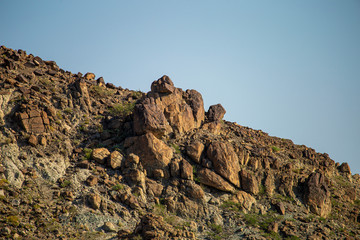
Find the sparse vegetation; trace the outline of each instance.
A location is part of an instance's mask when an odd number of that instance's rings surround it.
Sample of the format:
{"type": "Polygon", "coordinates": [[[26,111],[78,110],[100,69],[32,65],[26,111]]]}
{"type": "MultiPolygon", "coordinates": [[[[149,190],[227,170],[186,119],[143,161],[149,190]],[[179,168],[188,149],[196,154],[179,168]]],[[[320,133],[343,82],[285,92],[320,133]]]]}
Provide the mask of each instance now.
{"type": "Polygon", "coordinates": [[[125,187],[121,184],[117,184],[113,186],[112,185],[112,190],[117,191],[121,190],[125,187]]]}
{"type": "Polygon", "coordinates": [[[275,146],[271,146],[272,151],[275,153],[280,151],[280,148],[275,146]]]}
{"type": "Polygon", "coordinates": [[[20,223],[19,221],[19,217],[14,215],[10,216],[7,216],[6,218],[6,222],[11,225],[15,227],[18,227],[20,223]]]}
{"type": "Polygon", "coordinates": [[[110,114],[114,116],[126,117],[126,116],[130,115],[133,111],[135,106],[135,102],[125,102],[123,103],[114,104],[111,108],[110,106],[109,110],[110,114]]]}
{"type": "Polygon", "coordinates": [[[64,180],[60,185],[61,188],[63,188],[67,187],[71,185],[71,182],[68,180],[64,180]]]}
{"type": "Polygon", "coordinates": [[[103,87],[95,85],[92,85],[90,88],[90,93],[95,97],[102,98],[110,96],[114,94],[115,94],[116,90],[103,87]]]}
{"type": "Polygon", "coordinates": [[[180,154],[181,154],[181,151],[179,146],[175,144],[171,144],[171,146],[175,151],[175,153],[180,154]]]}
{"type": "Polygon", "coordinates": [[[92,153],[92,149],[86,148],[83,149],[84,154],[84,158],[88,160],[92,159],[91,158],[92,153]]]}
{"type": "Polygon", "coordinates": [[[232,201],[225,201],[221,204],[221,208],[233,211],[239,211],[243,208],[242,207],[240,203],[236,203],[232,201]]]}

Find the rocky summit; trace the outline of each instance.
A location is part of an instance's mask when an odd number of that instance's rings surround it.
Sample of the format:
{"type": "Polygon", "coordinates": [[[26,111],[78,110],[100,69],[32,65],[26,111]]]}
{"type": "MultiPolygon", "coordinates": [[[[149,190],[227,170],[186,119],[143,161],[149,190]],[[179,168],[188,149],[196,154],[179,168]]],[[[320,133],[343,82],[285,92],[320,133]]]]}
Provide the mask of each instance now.
{"type": "Polygon", "coordinates": [[[309,147],[294,144],[291,140],[273,137],[260,130],[256,130],[223,120],[226,110],[219,104],[214,104],[205,112],[202,95],[198,91],[178,89],[167,75],[152,82],[148,93],[117,87],[92,73],[76,74],[63,70],[53,61],[47,61],[21,50],[14,50],[1,46],[0,53],[0,239],[230,239],[360,239],[360,195],[359,191],[360,175],[351,173],[348,163],[336,163],[325,153],[318,153],[309,147]]]}

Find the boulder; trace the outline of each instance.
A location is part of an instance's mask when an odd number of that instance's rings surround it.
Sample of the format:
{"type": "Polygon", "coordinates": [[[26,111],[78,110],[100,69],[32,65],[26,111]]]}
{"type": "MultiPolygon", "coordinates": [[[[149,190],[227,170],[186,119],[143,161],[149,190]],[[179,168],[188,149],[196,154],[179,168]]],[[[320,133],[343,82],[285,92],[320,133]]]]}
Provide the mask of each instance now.
{"type": "Polygon", "coordinates": [[[153,82],[151,86],[151,91],[156,93],[167,94],[173,93],[175,90],[174,84],[168,76],[164,75],[159,79],[158,80],[153,82]]]}
{"type": "Polygon", "coordinates": [[[241,181],[241,188],[245,191],[247,192],[255,195],[258,194],[259,190],[259,184],[255,176],[249,172],[243,169],[240,173],[241,181]]]}
{"type": "Polygon", "coordinates": [[[170,133],[182,134],[200,126],[204,120],[205,116],[203,106],[203,101],[200,93],[194,90],[189,90],[185,92],[178,88],[176,88],[171,80],[168,76],[164,76],[151,84],[151,92],[148,93],[146,98],[142,100],[142,102],[135,107],[134,116],[134,130],[137,135],[141,135],[146,133],[151,132],[159,138],[170,133]]]}
{"type": "Polygon", "coordinates": [[[204,198],[205,194],[202,188],[197,184],[193,181],[184,181],[185,193],[191,198],[197,200],[202,200],[204,198]]]}
{"type": "Polygon", "coordinates": [[[108,159],[108,165],[113,169],[118,169],[121,165],[124,158],[122,154],[121,153],[117,151],[113,151],[110,155],[108,159]]]}
{"type": "Polygon", "coordinates": [[[205,118],[205,114],[204,105],[203,99],[201,94],[195,90],[186,90],[186,100],[187,104],[191,107],[196,124],[195,127],[200,127],[205,118]]]}
{"type": "Polygon", "coordinates": [[[100,164],[104,164],[105,162],[105,160],[110,154],[109,150],[105,148],[97,148],[92,151],[92,159],[93,159],[100,164]]]}
{"type": "Polygon", "coordinates": [[[105,232],[117,232],[117,227],[111,222],[105,222],[103,226],[102,227],[105,232]]]}
{"type": "Polygon", "coordinates": [[[125,167],[130,168],[136,168],[140,161],[140,160],[139,156],[136,155],[132,153],[130,153],[126,159],[125,163],[125,167]]]}
{"type": "Polygon", "coordinates": [[[173,156],[173,152],[172,148],[168,147],[164,142],[158,139],[151,133],[148,133],[138,137],[132,138],[132,143],[127,143],[130,145],[127,150],[128,154],[133,153],[140,157],[140,161],[142,165],[146,170],[149,176],[153,176],[154,170],[159,169],[164,170],[169,164],[173,156]]]}
{"type": "Polygon", "coordinates": [[[175,101],[169,105],[164,109],[164,113],[170,125],[173,129],[174,132],[181,134],[187,132],[192,129],[196,127],[195,121],[191,107],[183,101],[175,101]]]}
{"type": "Polygon", "coordinates": [[[90,194],[87,199],[90,207],[96,210],[100,208],[101,202],[101,197],[97,194],[90,194]]]}
{"type": "Polygon", "coordinates": [[[194,161],[199,164],[201,159],[201,156],[205,146],[199,141],[194,141],[187,145],[186,150],[187,155],[194,161]]]}
{"type": "Polygon", "coordinates": [[[146,180],[147,194],[149,194],[156,197],[160,197],[162,193],[163,189],[163,185],[153,180],[147,178],[146,180]]]}
{"type": "Polygon", "coordinates": [[[340,172],[346,173],[351,175],[351,171],[349,166],[348,163],[344,162],[345,163],[342,163],[339,167],[340,172]]]}
{"type": "Polygon", "coordinates": [[[46,113],[46,112],[40,110],[35,107],[31,106],[27,108],[25,112],[21,112],[16,114],[21,125],[26,132],[31,133],[40,134],[45,132],[48,127],[50,123],[50,122],[46,113]]]}
{"type": "Polygon", "coordinates": [[[250,211],[252,207],[256,202],[256,199],[248,193],[247,193],[243,191],[238,191],[234,196],[233,194],[232,200],[233,202],[238,203],[242,206],[243,210],[248,211],[250,211]]]}
{"type": "Polygon", "coordinates": [[[207,151],[207,157],[212,161],[214,170],[220,175],[225,178],[238,187],[240,187],[239,175],[240,167],[239,160],[231,144],[224,142],[217,141],[210,144],[207,151]]]}
{"type": "Polygon", "coordinates": [[[330,214],[331,210],[331,203],[330,192],[328,188],[327,181],[326,177],[321,173],[312,173],[308,178],[306,183],[305,190],[304,198],[305,202],[309,207],[310,211],[322,217],[326,217],[330,214]]]}
{"type": "Polygon", "coordinates": [[[200,183],[201,183],[208,186],[213,187],[217,189],[222,191],[231,192],[235,191],[235,188],[229,183],[220,176],[214,172],[209,169],[205,168],[202,168],[198,173],[198,175],[200,183]]]}
{"type": "Polygon", "coordinates": [[[191,164],[187,161],[183,159],[180,163],[180,170],[181,178],[189,180],[193,180],[193,168],[191,164]]]}
{"type": "Polygon", "coordinates": [[[220,121],[215,121],[217,122],[212,122],[204,123],[202,127],[202,129],[211,133],[217,135],[220,133],[221,127],[222,125],[220,121]]]}
{"type": "Polygon", "coordinates": [[[31,134],[28,140],[28,142],[31,146],[35,147],[38,143],[38,140],[36,136],[32,135],[31,134]]]}
{"type": "Polygon", "coordinates": [[[89,72],[85,74],[84,78],[87,80],[94,80],[95,79],[95,75],[96,74],[92,73],[89,72]]]}
{"type": "Polygon", "coordinates": [[[159,106],[149,99],[142,104],[136,104],[133,115],[134,120],[133,122],[133,126],[135,134],[140,135],[150,132],[159,138],[168,133],[173,132],[162,110],[159,106]]]}
{"type": "Polygon", "coordinates": [[[209,109],[207,113],[207,117],[210,122],[215,121],[221,121],[226,112],[226,111],[221,104],[217,104],[209,107],[209,109]]]}

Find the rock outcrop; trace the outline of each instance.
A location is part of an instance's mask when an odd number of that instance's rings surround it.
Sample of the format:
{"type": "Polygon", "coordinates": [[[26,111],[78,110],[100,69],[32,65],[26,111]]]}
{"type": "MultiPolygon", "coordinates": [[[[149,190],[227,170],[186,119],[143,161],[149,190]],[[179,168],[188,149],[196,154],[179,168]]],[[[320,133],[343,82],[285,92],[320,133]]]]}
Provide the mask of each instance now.
{"type": "Polygon", "coordinates": [[[330,214],[331,210],[331,205],[330,192],[328,188],[327,181],[326,177],[323,174],[319,173],[314,173],[309,176],[309,177],[306,184],[306,189],[305,193],[304,198],[311,211],[312,212],[321,216],[322,217],[326,217],[330,214]]]}
{"type": "Polygon", "coordinates": [[[220,142],[211,142],[207,150],[207,157],[212,161],[214,169],[217,173],[228,180],[233,184],[238,187],[240,187],[239,175],[240,167],[238,158],[234,151],[232,146],[228,143],[220,142]]]}
{"type": "Polygon", "coordinates": [[[360,235],[360,205],[359,174],[352,175],[349,163],[335,163],[326,153],[318,153],[312,148],[295,144],[290,140],[270,136],[261,130],[256,130],[223,120],[225,110],[220,104],[212,105],[206,114],[201,94],[195,90],[183,90],[176,87],[168,76],[163,76],[151,84],[151,90],[147,93],[117,87],[92,73],[73,73],[60,69],[54,61],[46,61],[20,50],[14,50],[0,46],[0,239],[7,239],[258,239],[353,239],[360,235]]]}

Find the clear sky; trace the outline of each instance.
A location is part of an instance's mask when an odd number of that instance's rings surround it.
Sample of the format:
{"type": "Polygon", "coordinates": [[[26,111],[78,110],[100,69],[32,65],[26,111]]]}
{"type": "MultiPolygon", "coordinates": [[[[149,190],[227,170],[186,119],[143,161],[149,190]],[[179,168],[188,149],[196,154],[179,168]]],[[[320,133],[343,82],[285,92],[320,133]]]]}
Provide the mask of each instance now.
{"type": "Polygon", "coordinates": [[[360,0],[309,0],[303,1],[275,0],[271,1],[211,0],[162,0],[136,0],[76,1],[56,0],[12,1],[0,0],[0,44],[15,49],[23,49],[46,60],[55,60],[61,68],[77,73],[94,72],[97,77],[103,76],[106,81],[121,87],[149,92],[151,82],[165,74],[170,76],[176,86],[186,89],[195,89],[202,93],[206,109],[213,104],[221,103],[227,111],[225,119],[256,129],[260,129],[274,136],[291,139],[297,144],[304,144],[320,152],[327,152],[336,162],[348,162],[353,173],[360,173],[360,68],[360,0]]]}

